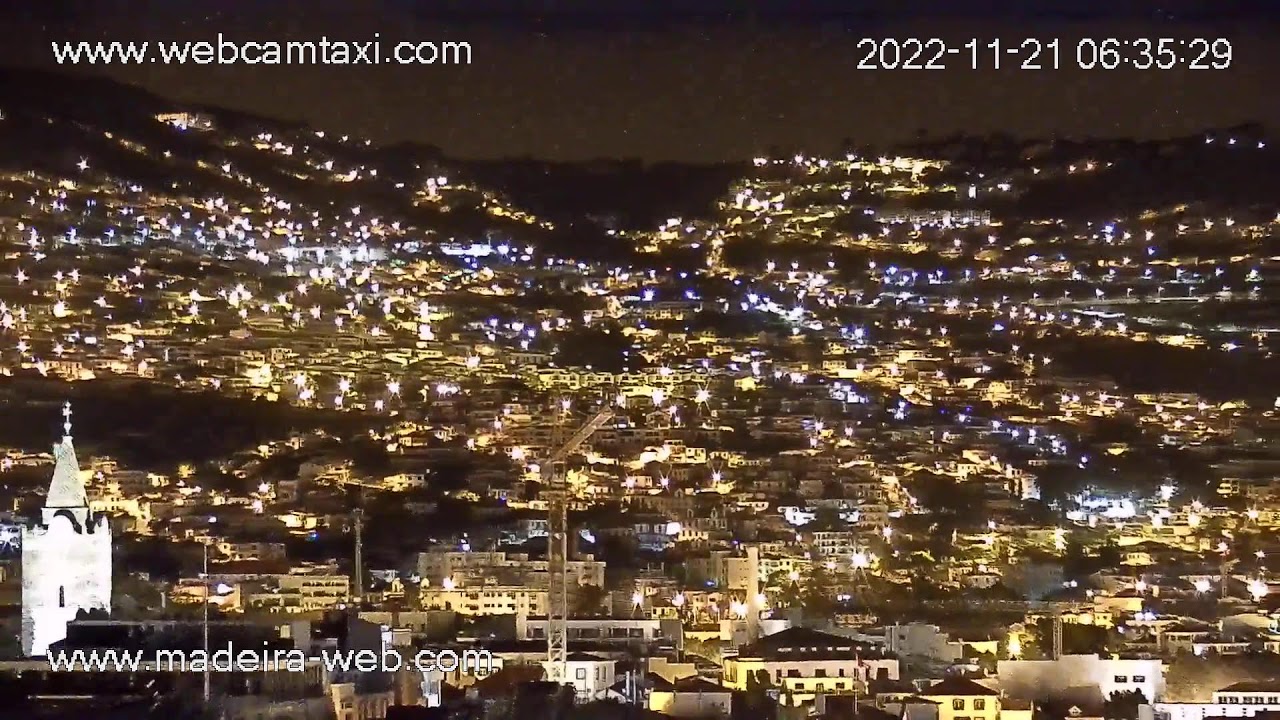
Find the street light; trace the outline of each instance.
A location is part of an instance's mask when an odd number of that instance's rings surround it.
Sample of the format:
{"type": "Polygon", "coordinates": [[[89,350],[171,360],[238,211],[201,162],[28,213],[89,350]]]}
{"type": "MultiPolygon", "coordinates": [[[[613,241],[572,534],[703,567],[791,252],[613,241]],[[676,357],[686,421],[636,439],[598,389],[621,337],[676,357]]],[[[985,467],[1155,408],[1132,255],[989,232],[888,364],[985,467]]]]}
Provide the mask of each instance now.
{"type": "Polygon", "coordinates": [[[1255,579],[1249,583],[1248,589],[1254,600],[1257,601],[1261,600],[1263,597],[1269,593],[1269,585],[1260,579],[1255,579]]]}

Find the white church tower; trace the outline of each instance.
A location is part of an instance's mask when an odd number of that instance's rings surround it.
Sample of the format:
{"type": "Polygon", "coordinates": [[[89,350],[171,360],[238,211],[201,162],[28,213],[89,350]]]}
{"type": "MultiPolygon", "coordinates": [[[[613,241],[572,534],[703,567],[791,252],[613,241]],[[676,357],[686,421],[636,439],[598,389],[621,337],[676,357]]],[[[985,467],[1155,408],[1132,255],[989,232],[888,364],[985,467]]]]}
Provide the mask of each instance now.
{"type": "Polygon", "coordinates": [[[55,464],[52,480],[39,523],[22,530],[22,648],[27,657],[46,655],[50,644],[65,639],[67,622],[74,620],[78,611],[94,609],[111,610],[112,551],[110,529],[106,515],[91,513],[71,436],[71,409],[68,403],[64,408],[64,437],[53,449],[55,464]]]}

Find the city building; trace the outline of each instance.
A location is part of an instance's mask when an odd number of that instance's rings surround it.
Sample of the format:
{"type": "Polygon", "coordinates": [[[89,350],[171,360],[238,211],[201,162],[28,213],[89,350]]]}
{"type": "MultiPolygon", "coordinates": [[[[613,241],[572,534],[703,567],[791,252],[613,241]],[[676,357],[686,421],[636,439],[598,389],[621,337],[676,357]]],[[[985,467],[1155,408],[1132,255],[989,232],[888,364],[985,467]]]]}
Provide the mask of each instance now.
{"type": "Polygon", "coordinates": [[[1000,692],[972,680],[957,677],[943,680],[920,692],[920,696],[937,704],[938,710],[938,720],[1000,720],[1000,692]]]}
{"type": "Polygon", "coordinates": [[[1031,700],[1068,699],[1077,702],[1101,702],[1117,692],[1139,691],[1149,700],[1160,700],[1164,689],[1164,662],[1159,659],[1101,657],[1097,655],[1065,655],[1055,660],[1015,660],[999,661],[997,668],[1001,687],[1009,696],[1031,700]]]}
{"type": "Polygon", "coordinates": [[[1206,703],[1192,702],[1173,703],[1169,702],[1146,703],[1139,707],[1139,720],[1205,720],[1209,718],[1246,718],[1262,713],[1280,713],[1280,681],[1247,681],[1230,685],[1214,692],[1211,701],[1206,703]]]}
{"type": "Polygon", "coordinates": [[[22,649],[26,656],[45,656],[51,644],[66,638],[66,626],[82,611],[111,611],[112,547],[110,527],[107,516],[91,512],[71,436],[70,407],[65,411],[64,438],[52,448],[55,460],[54,471],[39,523],[22,530],[22,649]]]}
{"type": "Polygon", "coordinates": [[[817,694],[866,693],[868,683],[874,680],[896,680],[899,676],[899,663],[897,657],[873,647],[860,645],[844,637],[800,627],[793,627],[767,636],[741,648],[736,656],[726,656],[723,662],[723,681],[725,686],[739,690],[746,690],[748,677],[764,670],[773,685],[787,692],[797,704],[812,701],[817,694]]]}
{"type": "Polygon", "coordinates": [[[955,640],[936,626],[918,623],[903,625],[893,625],[885,628],[885,649],[900,656],[919,656],[946,662],[955,662],[966,657],[966,652],[970,657],[985,653],[996,654],[999,642],[993,639],[985,640],[955,640]]]}
{"type": "Polygon", "coordinates": [[[689,677],[672,682],[651,673],[646,680],[649,694],[647,706],[651,710],[672,717],[681,718],[729,717],[732,709],[732,690],[697,677],[689,677]]]}
{"type": "Polygon", "coordinates": [[[615,664],[613,660],[587,653],[575,652],[567,656],[567,672],[566,679],[573,686],[578,702],[602,699],[615,682],[615,664]]]}

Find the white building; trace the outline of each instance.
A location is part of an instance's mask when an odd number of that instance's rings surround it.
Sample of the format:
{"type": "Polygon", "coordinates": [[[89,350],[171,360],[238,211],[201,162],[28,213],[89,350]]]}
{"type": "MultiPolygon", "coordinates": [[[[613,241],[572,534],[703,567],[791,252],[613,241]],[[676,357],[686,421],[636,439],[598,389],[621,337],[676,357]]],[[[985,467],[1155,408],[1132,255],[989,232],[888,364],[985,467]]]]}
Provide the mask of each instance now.
{"type": "Polygon", "coordinates": [[[730,717],[732,705],[732,690],[697,677],[686,678],[673,683],[653,674],[649,678],[650,689],[647,707],[652,711],[676,718],[701,718],[730,717]]]}
{"type": "MultiPolygon", "coordinates": [[[[565,620],[567,636],[570,642],[586,642],[616,644],[646,644],[658,641],[662,638],[662,620],[647,618],[574,618],[565,620]]],[[[531,618],[524,616],[518,616],[516,624],[517,640],[545,641],[548,622],[546,618],[531,618]]]]}
{"type": "Polygon", "coordinates": [[[937,704],[937,720],[999,720],[1001,713],[999,692],[972,680],[956,677],[952,677],[941,681],[920,692],[920,696],[937,704]]]}
{"type": "Polygon", "coordinates": [[[971,657],[983,653],[996,654],[998,647],[997,640],[954,640],[937,626],[920,623],[912,623],[907,625],[893,625],[885,628],[885,649],[900,656],[919,656],[945,662],[955,662],[964,658],[966,645],[971,649],[971,657]]]}
{"type": "MultiPolygon", "coordinates": [[[[446,550],[436,548],[418,554],[417,574],[432,583],[439,583],[446,577],[460,584],[472,584],[465,579],[480,580],[487,578],[497,578],[500,584],[516,584],[543,585],[547,584],[548,560],[533,560],[526,554],[515,553],[511,554],[502,551],[480,552],[446,550]]],[[[603,586],[606,564],[590,555],[585,555],[574,559],[566,560],[566,574],[570,584],[603,586]]]]}
{"type": "Polygon", "coordinates": [[[449,610],[467,616],[503,615],[523,613],[527,615],[547,615],[548,591],[523,585],[481,585],[470,588],[425,586],[420,589],[420,600],[423,609],[449,610]]]}
{"type": "Polygon", "coordinates": [[[1260,712],[1280,712],[1280,683],[1273,681],[1247,681],[1231,685],[1213,693],[1212,703],[1154,703],[1141,705],[1139,709],[1139,720],[1204,720],[1208,718],[1248,718],[1260,712]]]}
{"type": "Polygon", "coordinates": [[[865,694],[872,680],[897,680],[899,676],[898,658],[877,648],[861,645],[848,638],[803,628],[794,627],[760,638],[757,642],[740,648],[738,656],[725,657],[723,661],[723,684],[732,689],[745,690],[749,676],[764,671],[775,686],[786,690],[797,704],[812,701],[818,694],[865,694]]]}
{"type": "Polygon", "coordinates": [[[213,130],[214,124],[212,118],[202,113],[182,112],[156,114],[155,119],[159,122],[167,124],[184,131],[190,129],[205,131],[213,130]]]}
{"type": "Polygon", "coordinates": [[[243,592],[245,607],[280,612],[308,612],[335,609],[343,606],[350,601],[350,578],[346,575],[327,572],[325,566],[317,568],[296,568],[285,574],[262,576],[263,586],[243,592]]]}
{"type": "Polygon", "coordinates": [[[582,702],[603,699],[609,688],[613,686],[616,680],[615,661],[586,653],[575,652],[568,655],[566,659],[566,679],[573,685],[578,700],[582,702]]]}
{"type": "Polygon", "coordinates": [[[44,656],[51,644],[66,638],[66,624],[75,618],[78,611],[97,609],[110,611],[112,570],[111,537],[107,516],[91,512],[70,433],[70,407],[64,409],[66,434],[54,448],[55,468],[40,522],[22,531],[22,649],[27,656],[44,656]]]}
{"type": "Polygon", "coordinates": [[[1166,703],[1144,704],[1139,706],[1139,720],[1205,720],[1209,718],[1248,718],[1260,712],[1273,713],[1280,710],[1280,703],[1274,703],[1258,705],[1251,705],[1240,703],[1215,703],[1166,703]]]}
{"type": "Polygon", "coordinates": [[[1103,658],[1096,655],[1065,655],[1057,660],[1011,660],[998,662],[998,675],[1001,688],[1012,697],[1031,700],[1056,699],[1086,689],[1097,689],[1097,700],[1104,700],[1116,692],[1141,691],[1148,701],[1160,700],[1164,687],[1163,661],[1156,659],[1103,658]]]}
{"type": "Polygon", "coordinates": [[[137,497],[127,497],[113,487],[111,491],[99,493],[89,500],[89,506],[92,513],[97,514],[125,515],[134,519],[140,531],[145,531],[152,521],[151,502],[137,497]]]}
{"type": "MultiPolygon", "coordinates": [[[[746,590],[750,582],[751,563],[747,557],[739,557],[726,550],[712,550],[704,557],[688,557],[685,564],[690,581],[696,583],[710,582],[717,587],[734,590],[746,590]]],[[[767,579],[761,576],[760,580],[767,579]]]]}
{"type": "Polygon", "coordinates": [[[992,221],[991,211],[987,210],[966,209],[948,210],[892,210],[877,214],[876,218],[879,222],[889,224],[898,224],[907,223],[921,225],[950,227],[957,225],[990,225],[992,221]]]}

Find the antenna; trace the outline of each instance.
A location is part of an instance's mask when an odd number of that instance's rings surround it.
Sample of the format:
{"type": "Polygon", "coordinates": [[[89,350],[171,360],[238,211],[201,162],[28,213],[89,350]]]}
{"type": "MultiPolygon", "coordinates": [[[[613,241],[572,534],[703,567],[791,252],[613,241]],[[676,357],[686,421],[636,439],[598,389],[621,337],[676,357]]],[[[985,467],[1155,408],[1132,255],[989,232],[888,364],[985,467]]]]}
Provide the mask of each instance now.
{"type": "Polygon", "coordinates": [[[1059,660],[1064,653],[1063,622],[1061,615],[1061,608],[1055,604],[1052,613],[1052,649],[1051,656],[1053,660],[1059,660]]]}
{"type": "Polygon", "coordinates": [[[353,598],[357,613],[363,600],[363,540],[362,536],[363,520],[363,491],[361,488],[359,503],[354,511],[355,533],[354,562],[354,587],[353,598]]]}

